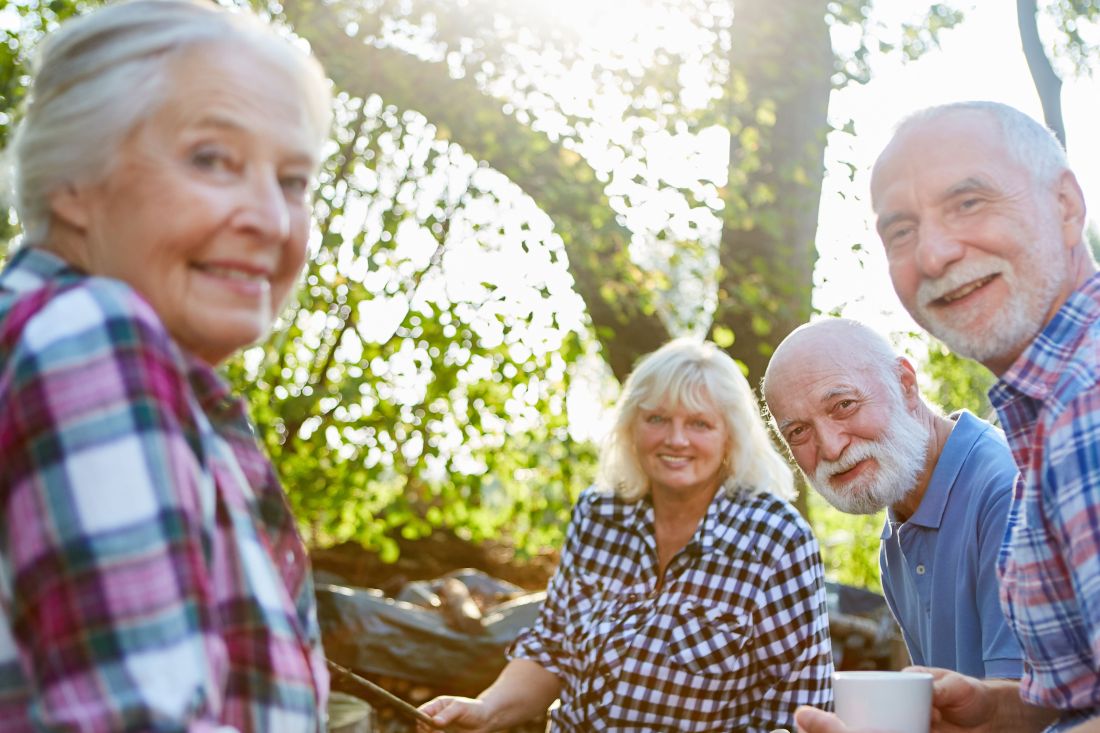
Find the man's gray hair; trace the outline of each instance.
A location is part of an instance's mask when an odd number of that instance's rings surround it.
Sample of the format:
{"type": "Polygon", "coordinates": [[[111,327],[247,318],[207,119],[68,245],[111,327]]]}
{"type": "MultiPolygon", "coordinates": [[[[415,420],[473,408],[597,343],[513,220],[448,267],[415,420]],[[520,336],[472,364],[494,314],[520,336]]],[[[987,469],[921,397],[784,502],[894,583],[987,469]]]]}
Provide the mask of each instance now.
{"type": "Polygon", "coordinates": [[[1008,151],[1014,160],[1030,172],[1035,182],[1045,186],[1053,183],[1069,166],[1065,149],[1051,130],[1028,115],[1006,104],[990,101],[963,101],[929,107],[918,111],[903,119],[896,127],[895,138],[914,125],[930,121],[947,114],[963,111],[985,112],[997,122],[1008,151]]]}
{"type": "Polygon", "coordinates": [[[42,244],[48,236],[51,195],[64,184],[99,180],[110,172],[111,162],[125,136],[162,104],[171,92],[167,77],[173,60],[196,47],[223,42],[255,52],[287,72],[290,94],[298,94],[315,130],[318,157],[329,127],[331,108],[329,86],[318,63],[252,13],[230,11],[212,3],[195,0],[135,0],[103,7],[66,22],[43,40],[36,59],[34,80],[23,118],[14,135],[9,151],[15,207],[24,231],[22,244],[42,244]]]}

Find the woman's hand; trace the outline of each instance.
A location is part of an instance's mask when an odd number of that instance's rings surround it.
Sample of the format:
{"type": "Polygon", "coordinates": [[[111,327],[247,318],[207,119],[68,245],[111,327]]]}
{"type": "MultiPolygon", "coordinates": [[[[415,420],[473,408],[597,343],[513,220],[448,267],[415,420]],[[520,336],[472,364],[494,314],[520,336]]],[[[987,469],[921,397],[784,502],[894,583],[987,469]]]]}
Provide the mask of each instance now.
{"type": "MultiPolygon", "coordinates": [[[[419,710],[430,716],[441,726],[453,731],[461,731],[467,733],[491,733],[491,719],[489,707],[484,701],[465,697],[447,696],[440,696],[420,706],[419,710]]],[[[437,733],[438,730],[424,723],[418,723],[417,733],[437,733]]]]}

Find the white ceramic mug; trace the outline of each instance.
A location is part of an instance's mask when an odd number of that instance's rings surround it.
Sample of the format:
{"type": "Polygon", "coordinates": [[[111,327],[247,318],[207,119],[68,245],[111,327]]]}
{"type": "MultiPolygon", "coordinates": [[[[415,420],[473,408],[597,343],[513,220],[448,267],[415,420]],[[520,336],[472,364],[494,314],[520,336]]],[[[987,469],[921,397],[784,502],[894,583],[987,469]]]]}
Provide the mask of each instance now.
{"type": "Polygon", "coordinates": [[[932,707],[932,675],[924,672],[860,671],[835,672],[833,677],[836,715],[851,728],[866,728],[895,733],[929,733],[932,707]]]}

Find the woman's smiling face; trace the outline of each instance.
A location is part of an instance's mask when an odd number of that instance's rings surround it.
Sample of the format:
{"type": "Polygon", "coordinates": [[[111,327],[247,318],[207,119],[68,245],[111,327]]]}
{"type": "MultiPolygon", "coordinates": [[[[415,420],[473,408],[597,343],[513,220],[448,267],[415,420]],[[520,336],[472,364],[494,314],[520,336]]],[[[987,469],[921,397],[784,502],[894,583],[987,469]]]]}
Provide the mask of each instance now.
{"type": "Polygon", "coordinates": [[[305,263],[309,226],[309,185],[318,163],[318,135],[288,82],[286,70],[260,53],[217,44],[193,49],[170,64],[166,99],[123,140],[107,175],[100,181],[72,186],[51,198],[55,217],[79,234],[76,245],[64,248],[63,256],[94,275],[116,278],[132,286],[152,305],[173,337],[186,350],[215,365],[233,353],[265,336],[305,263]]]}
{"type": "Polygon", "coordinates": [[[634,434],[635,446],[639,463],[649,482],[651,491],[678,494],[717,490],[723,479],[722,470],[729,444],[729,434],[724,421],[717,412],[688,410],[682,407],[668,408],[661,407],[654,409],[640,408],[635,419],[634,434]]]}

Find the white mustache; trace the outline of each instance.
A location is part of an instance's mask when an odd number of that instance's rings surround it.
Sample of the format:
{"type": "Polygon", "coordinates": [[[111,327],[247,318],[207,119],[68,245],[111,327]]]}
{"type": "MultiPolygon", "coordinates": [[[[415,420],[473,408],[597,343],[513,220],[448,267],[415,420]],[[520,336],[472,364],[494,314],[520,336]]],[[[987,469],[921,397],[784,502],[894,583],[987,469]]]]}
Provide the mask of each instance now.
{"type": "Polygon", "coordinates": [[[878,454],[876,445],[871,442],[860,442],[849,447],[840,458],[835,461],[824,460],[819,463],[816,473],[816,478],[819,482],[824,483],[836,475],[848,471],[861,462],[869,458],[877,458],[878,454]]]}
{"type": "Polygon", "coordinates": [[[978,259],[968,259],[953,266],[942,276],[934,280],[922,280],[919,285],[917,293],[917,301],[922,305],[927,305],[968,284],[999,274],[1003,271],[1003,264],[998,258],[989,257],[978,259]]]}

